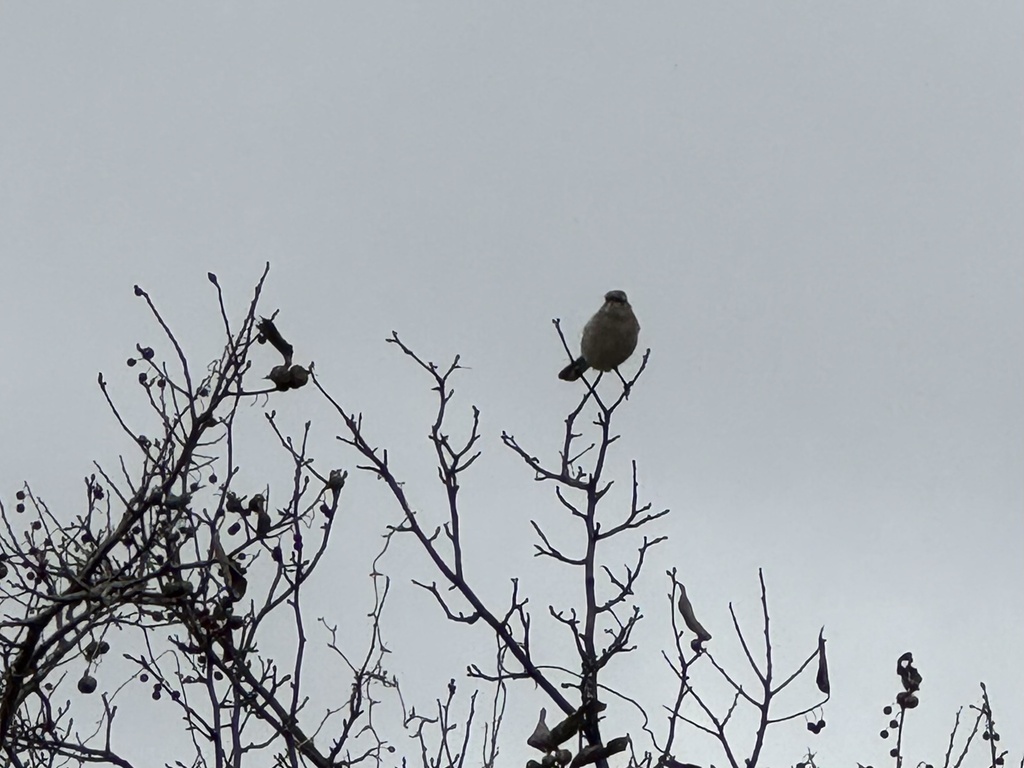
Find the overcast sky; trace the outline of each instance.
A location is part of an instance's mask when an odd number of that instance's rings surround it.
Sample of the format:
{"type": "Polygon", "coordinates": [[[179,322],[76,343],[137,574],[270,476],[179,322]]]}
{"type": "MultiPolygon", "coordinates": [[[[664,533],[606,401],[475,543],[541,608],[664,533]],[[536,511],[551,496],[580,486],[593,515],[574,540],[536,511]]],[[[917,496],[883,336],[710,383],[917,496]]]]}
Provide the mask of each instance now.
{"type": "MultiPolygon", "coordinates": [[[[477,577],[501,595],[510,577],[532,572],[529,515],[560,526],[555,499],[497,443],[504,428],[541,454],[555,455],[563,418],[582,390],[555,378],[565,358],[550,322],[559,316],[572,340],[610,288],[628,291],[651,364],[621,417],[615,472],[623,482],[635,457],[646,499],[675,513],[661,528],[672,537],[649,570],[649,594],[662,595],[664,568],[678,565],[717,640],[728,643],[728,600],[756,620],[757,567],[764,568],[787,658],[802,659],[825,624],[833,676],[829,725],[815,741],[804,731],[777,732],[768,765],[798,759],[806,741],[828,766],[884,761],[881,708],[896,692],[895,659],[911,649],[926,680],[911,734],[912,758],[939,762],[956,707],[978,700],[977,681],[986,680],[1011,755],[1023,751],[1024,643],[1024,4],[1007,2],[653,3],[2,4],[0,12],[0,321],[7,369],[0,381],[0,493],[6,501],[23,479],[71,515],[93,458],[109,462],[125,447],[94,385],[98,369],[130,393],[133,377],[122,365],[136,342],[158,339],[130,286],[146,286],[198,359],[216,353],[218,319],[206,272],[216,271],[238,313],[266,261],[272,263],[266,305],[330,390],[367,416],[409,474],[426,516],[436,495],[424,436],[432,417],[428,386],[382,340],[393,329],[432,360],[462,354],[461,403],[482,408],[488,462],[468,491],[467,526],[479,544],[477,577]]],[[[330,467],[345,462],[324,404],[308,389],[277,408],[297,425],[313,417],[330,467]]],[[[525,684],[513,697],[507,736],[527,735],[543,698],[525,684]]],[[[428,627],[442,623],[433,605],[412,589],[398,599],[428,627]]],[[[635,676],[664,676],[656,645],[631,659],[635,676]]],[[[661,603],[645,607],[653,639],[667,639],[661,603]]],[[[391,569],[403,585],[425,565],[414,559],[391,569]]],[[[438,679],[461,674],[466,658],[436,663],[438,679]]],[[[696,741],[692,762],[722,761],[696,741]]]]}

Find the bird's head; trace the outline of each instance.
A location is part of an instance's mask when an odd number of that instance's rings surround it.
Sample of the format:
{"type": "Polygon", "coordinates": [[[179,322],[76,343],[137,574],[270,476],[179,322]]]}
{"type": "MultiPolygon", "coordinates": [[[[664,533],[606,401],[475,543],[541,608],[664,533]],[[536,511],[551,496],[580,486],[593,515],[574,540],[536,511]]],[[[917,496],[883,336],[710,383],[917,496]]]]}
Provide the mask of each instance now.
{"type": "Polygon", "coordinates": [[[620,290],[613,290],[606,293],[604,297],[606,302],[615,304],[624,305],[628,303],[626,293],[620,290]]]}

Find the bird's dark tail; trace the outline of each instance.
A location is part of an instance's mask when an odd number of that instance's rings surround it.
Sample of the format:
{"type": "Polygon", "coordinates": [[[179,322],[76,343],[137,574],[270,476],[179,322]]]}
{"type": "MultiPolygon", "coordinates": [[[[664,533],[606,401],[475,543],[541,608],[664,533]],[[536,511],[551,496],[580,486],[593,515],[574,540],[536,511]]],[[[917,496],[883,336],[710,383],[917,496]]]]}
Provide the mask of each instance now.
{"type": "Polygon", "coordinates": [[[577,381],[589,367],[588,363],[584,359],[583,357],[579,357],[563,369],[558,375],[561,380],[570,381],[577,381]]]}

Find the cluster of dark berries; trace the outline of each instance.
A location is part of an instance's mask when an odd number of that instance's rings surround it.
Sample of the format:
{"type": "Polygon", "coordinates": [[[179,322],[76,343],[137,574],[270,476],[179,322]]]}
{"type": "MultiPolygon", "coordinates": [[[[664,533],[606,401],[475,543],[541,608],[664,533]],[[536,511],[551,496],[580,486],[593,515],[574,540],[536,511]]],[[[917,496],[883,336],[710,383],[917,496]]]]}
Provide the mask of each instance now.
{"type": "Polygon", "coordinates": [[[151,361],[154,357],[154,350],[150,347],[143,347],[139,344],[136,344],[136,348],[139,354],[139,358],[128,358],[126,364],[130,367],[134,367],[139,360],[151,361]]]}
{"type": "MultiPolygon", "coordinates": [[[[906,652],[900,656],[897,662],[897,674],[900,678],[903,689],[895,696],[895,702],[901,711],[901,715],[906,710],[916,708],[919,703],[918,693],[923,677],[913,664],[913,657],[911,652],[906,652]]],[[[885,706],[882,713],[890,718],[886,726],[878,733],[882,739],[888,739],[891,731],[898,731],[901,727],[901,720],[893,716],[893,706],[885,706]]],[[[889,753],[891,757],[898,757],[899,749],[894,746],[889,753]]],[[[926,764],[923,768],[933,768],[926,764]]]]}
{"type": "MultiPolygon", "coordinates": [[[[986,741],[990,741],[994,743],[1000,741],[1000,735],[994,728],[994,719],[993,721],[990,715],[987,719],[986,727],[982,734],[982,739],[986,741]]],[[[994,764],[1001,767],[1004,763],[1004,759],[1003,755],[997,755],[994,760],[994,764]]],[[[987,704],[984,712],[988,713],[987,704]]]]}

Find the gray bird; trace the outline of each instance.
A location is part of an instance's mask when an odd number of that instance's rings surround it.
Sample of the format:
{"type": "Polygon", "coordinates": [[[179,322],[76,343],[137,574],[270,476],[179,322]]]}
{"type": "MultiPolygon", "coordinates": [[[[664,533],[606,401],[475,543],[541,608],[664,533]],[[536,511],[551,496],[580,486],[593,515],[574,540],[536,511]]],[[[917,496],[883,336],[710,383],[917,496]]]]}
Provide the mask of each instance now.
{"type": "Polygon", "coordinates": [[[612,290],[605,294],[605,303],[587,323],[583,330],[581,342],[581,355],[559,373],[559,378],[568,381],[577,381],[588,368],[604,372],[616,369],[632,354],[637,344],[640,326],[624,291],[612,290]]]}

